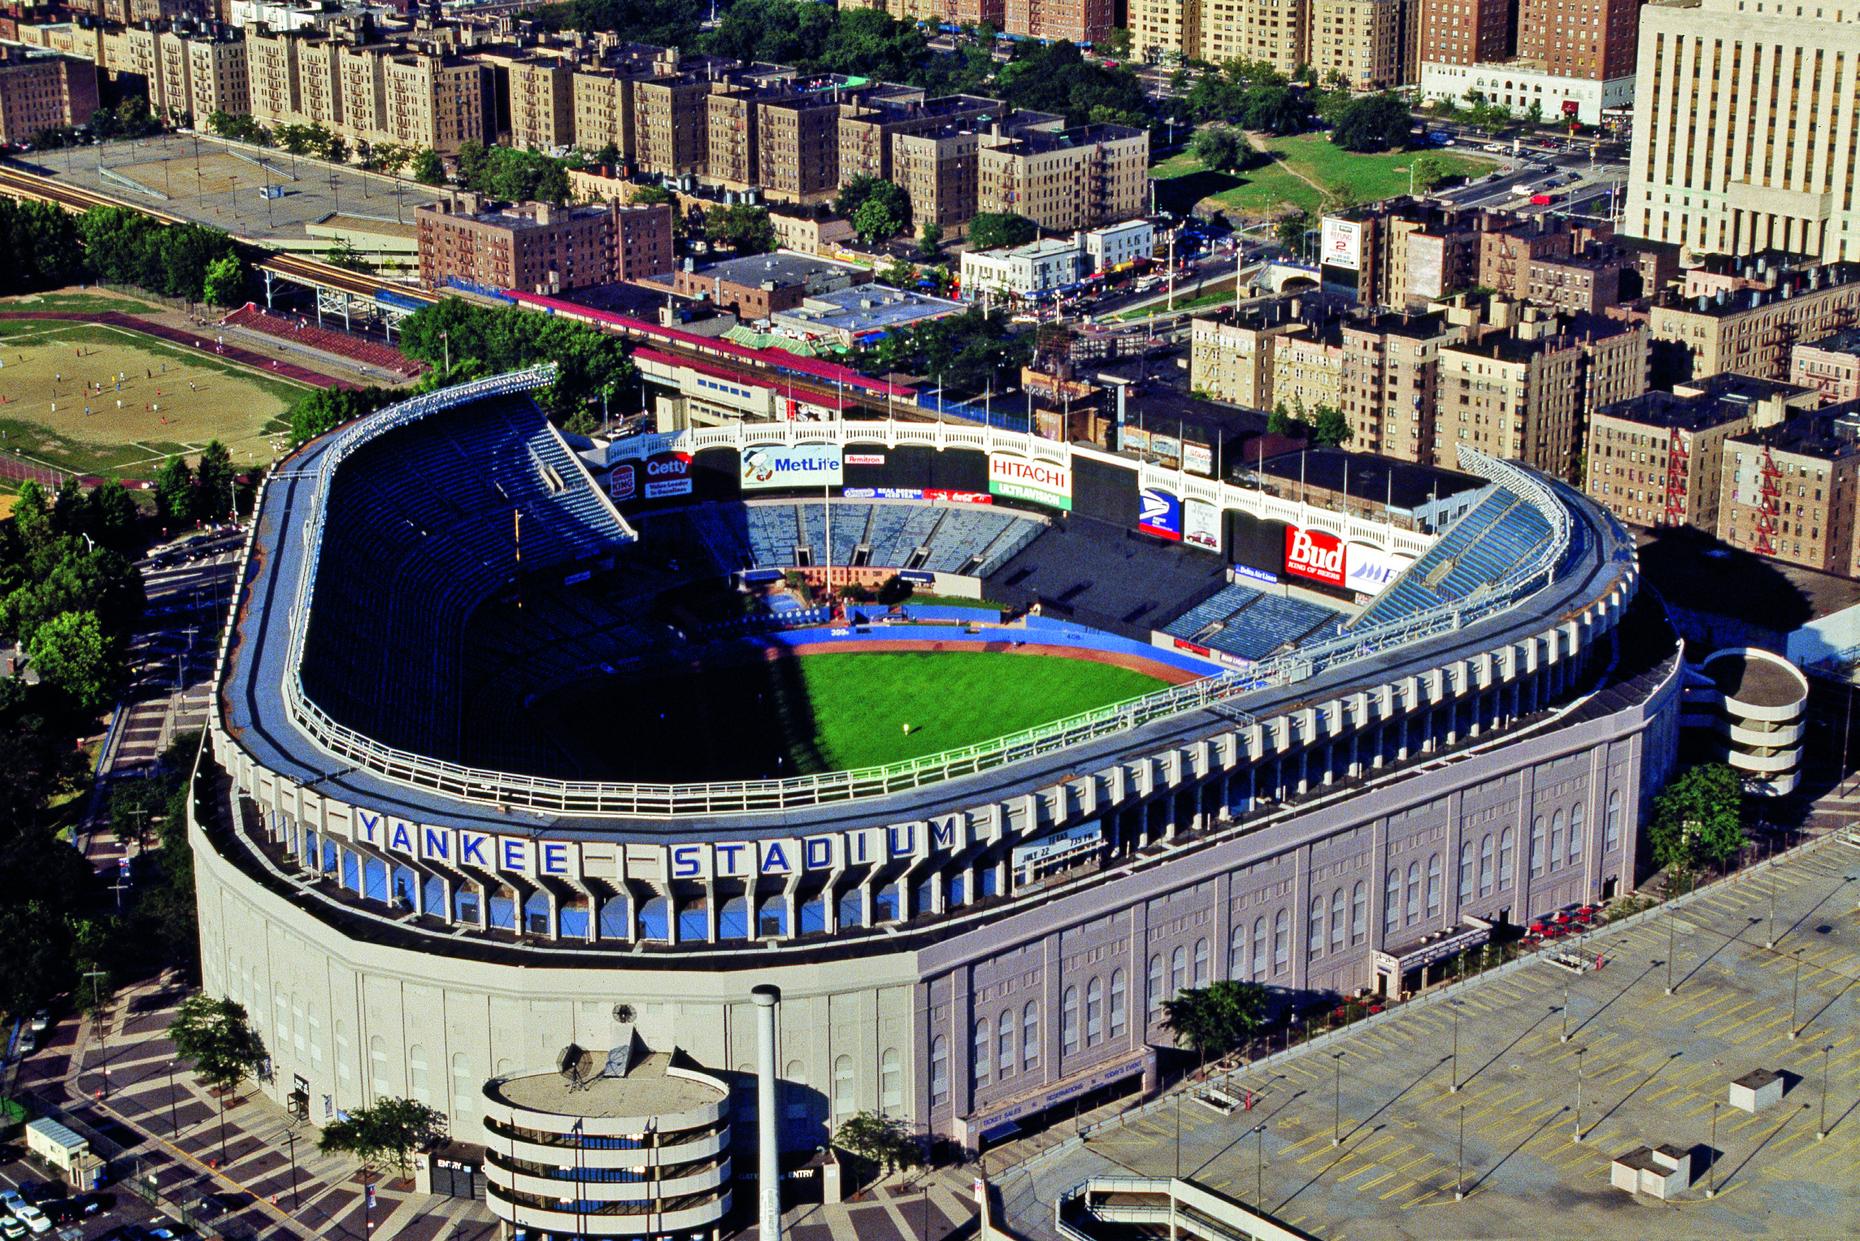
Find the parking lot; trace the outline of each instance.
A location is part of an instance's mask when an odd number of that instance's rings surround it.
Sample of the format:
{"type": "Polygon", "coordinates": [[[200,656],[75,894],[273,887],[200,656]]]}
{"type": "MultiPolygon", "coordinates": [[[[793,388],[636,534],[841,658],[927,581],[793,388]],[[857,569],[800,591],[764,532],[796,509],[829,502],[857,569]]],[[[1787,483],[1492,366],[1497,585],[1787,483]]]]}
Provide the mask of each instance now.
{"type": "Polygon", "coordinates": [[[1604,967],[1573,974],[1538,958],[1410,1004],[1354,1031],[1234,1078],[1230,1089],[1254,1096],[1253,1109],[1225,1115],[1172,1095],[1141,1118],[1093,1135],[1078,1149],[999,1180],[1012,1225],[1031,1237],[1051,1236],[1053,1195],[1093,1174],[1183,1174],[1321,1236],[1448,1238],[1539,1236],[1686,1238],[1735,1236],[1850,1237],[1860,1232],[1860,1039],[1854,1022],[1860,972],[1860,849],[1831,839],[1586,940],[1604,967]],[[1692,1152],[1691,1185],[1671,1202],[1630,1195],[1610,1187],[1610,1160],[1634,1147],[1663,1143],[1692,1152]],[[1725,1103],[1730,1080],[1759,1068],[1781,1073],[1786,1089],[1782,1102],[1750,1115],[1725,1103]]]}

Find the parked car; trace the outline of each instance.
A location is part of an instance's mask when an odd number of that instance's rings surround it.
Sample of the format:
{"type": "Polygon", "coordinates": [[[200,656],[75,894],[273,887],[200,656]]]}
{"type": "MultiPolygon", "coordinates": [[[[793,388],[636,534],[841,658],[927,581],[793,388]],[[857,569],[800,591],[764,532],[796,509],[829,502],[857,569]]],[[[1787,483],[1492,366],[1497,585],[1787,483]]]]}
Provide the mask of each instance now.
{"type": "Polygon", "coordinates": [[[41,1209],[30,1204],[22,1203],[12,1208],[15,1219],[26,1225],[30,1233],[36,1235],[51,1232],[52,1222],[41,1209]]]}
{"type": "Polygon", "coordinates": [[[49,1027],[51,1018],[48,1010],[40,1009],[33,1014],[28,1023],[28,1029],[35,1033],[42,1033],[49,1027]]]}

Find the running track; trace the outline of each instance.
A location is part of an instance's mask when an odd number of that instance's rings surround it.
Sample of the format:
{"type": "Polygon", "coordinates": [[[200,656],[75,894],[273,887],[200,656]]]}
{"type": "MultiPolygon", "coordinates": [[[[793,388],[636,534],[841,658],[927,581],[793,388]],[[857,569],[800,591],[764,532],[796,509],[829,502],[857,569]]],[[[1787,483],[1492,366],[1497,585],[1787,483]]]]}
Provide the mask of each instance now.
{"type": "Polygon", "coordinates": [[[212,341],[217,332],[207,329],[189,331],[148,322],[120,312],[93,314],[47,311],[0,311],[0,320],[55,320],[98,324],[149,335],[189,350],[197,348],[202,353],[318,388],[357,388],[356,384],[311,370],[293,362],[273,360],[255,352],[230,344],[216,348],[212,341]]]}

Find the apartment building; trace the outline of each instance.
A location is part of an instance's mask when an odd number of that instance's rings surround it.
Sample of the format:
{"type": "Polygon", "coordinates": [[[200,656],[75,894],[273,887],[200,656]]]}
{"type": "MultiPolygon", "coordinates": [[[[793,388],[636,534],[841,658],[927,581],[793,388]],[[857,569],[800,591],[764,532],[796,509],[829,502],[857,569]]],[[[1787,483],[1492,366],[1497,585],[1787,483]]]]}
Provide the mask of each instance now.
{"type": "Polygon", "coordinates": [[[706,168],[708,152],[708,111],[706,102],[712,91],[706,79],[692,75],[674,75],[631,82],[633,145],[621,148],[630,154],[640,171],[650,174],[676,176],[701,172],[706,168]]]}
{"type": "Polygon", "coordinates": [[[1517,58],[1558,77],[1603,81],[1632,77],[1635,72],[1639,12],[1646,0],[1518,0],[1517,58]]]}
{"type": "MultiPolygon", "coordinates": [[[[525,55],[498,59],[479,57],[480,61],[500,69],[507,84],[506,123],[510,146],[549,152],[578,144],[574,64],[558,57],[525,55]]],[[[590,149],[598,150],[602,143],[590,149]]]]}
{"type": "Polygon", "coordinates": [[[1001,101],[980,96],[954,95],[926,99],[917,91],[915,97],[862,95],[842,104],[840,113],[838,167],[842,185],[861,175],[895,181],[896,138],[901,135],[938,132],[954,127],[971,127],[984,118],[999,118],[1005,108],[1001,101]]]}
{"type": "Polygon", "coordinates": [[[1405,55],[1405,26],[1412,0],[1309,0],[1308,54],[1311,66],[1323,81],[1337,74],[1353,90],[1380,90],[1412,81],[1405,55]]]}
{"type": "Polygon", "coordinates": [[[1307,61],[1309,0],[1203,0],[1199,23],[1200,39],[1200,58],[1219,65],[1231,60],[1266,61],[1282,73],[1289,74],[1307,61]]]}
{"type": "Polygon", "coordinates": [[[671,207],[662,204],[622,207],[616,204],[563,208],[541,203],[492,205],[472,194],[459,193],[440,203],[415,209],[421,282],[433,288],[455,278],[483,287],[552,294],[614,281],[669,273],[673,267],[671,207]]]}
{"type": "Polygon", "coordinates": [[[1850,329],[1805,343],[1798,343],[1791,348],[1789,383],[1810,388],[1818,394],[1818,404],[1825,405],[1860,400],[1860,329],[1850,329]]]}
{"type": "Polygon", "coordinates": [[[1706,252],[1743,255],[1774,248],[1831,261],[1860,259],[1860,214],[1855,205],[1856,182],[1860,182],[1860,23],[1851,9],[1807,6],[1773,0],[1687,0],[1650,4],[1642,11],[1625,232],[1706,252]]]}
{"type": "Polygon", "coordinates": [[[836,94],[829,92],[817,95],[798,95],[758,103],[757,146],[761,187],[769,197],[777,200],[801,203],[824,201],[833,197],[841,183],[839,169],[839,101],[836,94]]]}
{"type": "Polygon", "coordinates": [[[1816,267],[1772,270],[1768,287],[1724,290],[1690,299],[1670,293],[1655,302],[1648,313],[1653,339],[1666,348],[1673,373],[1683,378],[1729,371],[1778,381],[1788,378],[1792,349],[1797,342],[1819,339],[1860,322],[1860,264],[1836,263],[1816,267]]]}
{"type": "Polygon", "coordinates": [[[1860,575],[1855,538],[1856,498],[1860,490],[1860,409],[1848,402],[1795,416],[1776,426],[1732,436],[1726,441],[1720,477],[1718,537],[1727,544],[1808,568],[1850,576],[1860,575]]]}
{"type": "Polygon", "coordinates": [[[1278,340],[1304,329],[1298,298],[1276,298],[1198,316],[1191,321],[1190,389],[1207,398],[1257,410],[1271,410],[1275,405],[1274,357],[1278,340]]]}
{"type": "Polygon", "coordinates": [[[367,43],[368,27],[333,27],[329,32],[305,30],[274,34],[257,27],[246,30],[246,54],[252,117],[263,125],[320,123],[353,144],[390,142],[454,155],[464,142],[486,140],[492,100],[491,67],[421,43],[367,43]]]}
{"type": "Polygon", "coordinates": [[[920,231],[925,224],[935,223],[947,237],[957,235],[977,213],[979,190],[979,137],[973,128],[963,125],[947,125],[927,132],[898,133],[892,136],[891,179],[907,193],[912,209],[912,231],[920,231]]]}
{"type": "Polygon", "coordinates": [[[31,141],[45,130],[85,124],[99,107],[97,68],[93,62],[58,55],[28,54],[17,48],[0,49],[0,143],[12,144],[31,141]]]}
{"type": "Polygon", "coordinates": [[[1107,38],[1114,26],[1115,6],[1112,0],[1004,0],[1002,20],[1005,33],[1041,40],[1099,43],[1107,38]]]}
{"type": "Polygon", "coordinates": [[[1431,463],[1435,460],[1440,352],[1465,340],[1467,332],[1442,313],[1371,313],[1347,316],[1340,325],[1344,359],[1336,403],[1351,426],[1350,448],[1416,463],[1431,463]]]}
{"type": "Polygon", "coordinates": [[[1440,348],[1434,463],[1448,468],[1457,463],[1457,449],[1464,444],[1498,457],[1514,459],[1568,481],[1575,479],[1587,419],[1593,409],[1634,397],[1647,390],[1648,338],[1646,326],[1587,316],[1562,316],[1530,307],[1510,329],[1440,348]]]}
{"type": "Polygon", "coordinates": [[[246,43],[240,37],[195,30],[160,29],[153,26],[100,27],[97,32],[97,62],[112,81],[132,80],[145,91],[152,109],[166,116],[192,117],[201,122],[215,110],[244,115],[251,107],[246,43]]]}
{"type": "Polygon", "coordinates": [[[1467,65],[1504,60],[1512,53],[1512,4],[1507,0],[1421,0],[1419,55],[1420,61],[1457,65],[1467,65]]]}
{"type": "Polygon", "coordinates": [[[1726,443],[1731,437],[1775,425],[1814,406],[1814,390],[1730,374],[1714,376],[1671,392],[1651,391],[1626,401],[1601,407],[1591,415],[1586,441],[1584,490],[1626,523],[1642,526],[1684,525],[1714,534],[1718,531],[1726,443]]]}
{"type": "Polygon", "coordinates": [[[978,211],[1017,213],[1034,220],[1043,230],[1057,232],[1095,227],[1143,215],[1147,207],[1148,131],[1126,126],[1099,124],[1060,131],[1024,130],[1012,136],[995,133],[983,136],[978,149],[978,211]]]}
{"type": "Polygon", "coordinates": [[[1145,62],[1174,61],[1199,57],[1201,48],[1201,14],[1205,0],[1128,0],[1127,25],[1131,35],[1131,55],[1145,62]]]}
{"type": "Polygon", "coordinates": [[[997,297],[1041,297],[1078,282],[1084,273],[1084,253],[1076,240],[1042,239],[1023,246],[997,250],[964,252],[960,259],[961,296],[964,301],[980,301],[985,294],[997,297]]]}
{"type": "Polygon", "coordinates": [[[979,26],[985,24],[1000,30],[1006,29],[1007,16],[1004,0],[861,0],[861,6],[882,9],[899,21],[911,23],[927,22],[937,24],[979,26]]]}

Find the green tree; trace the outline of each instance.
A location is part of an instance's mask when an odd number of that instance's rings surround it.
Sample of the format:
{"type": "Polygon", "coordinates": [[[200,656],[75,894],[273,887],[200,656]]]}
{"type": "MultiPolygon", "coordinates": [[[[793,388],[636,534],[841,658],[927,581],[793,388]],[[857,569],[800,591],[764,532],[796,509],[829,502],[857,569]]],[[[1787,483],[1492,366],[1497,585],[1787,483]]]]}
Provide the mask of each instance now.
{"type": "Polygon", "coordinates": [[[154,481],[157,512],[164,521],[172,525],[191,521],[194,513],[194,473],[182,456],[169,458],[158,471],[154,481]]]}
{"type": "Polygon", "coordinates": [[[183,999],[167,1029],[177,1057],[190,1062],[195,1072],[211,1086],[223,1092],[234,1091],[245,1077],[259,1072],[270,1059],[262,1039],[251,1025],[245,1007],[234,1000],[198,993],[183,999]]]}
{"type": "Polygon", "coordinates": [[[1411,136],[1411,118],[1407,102],[1393,93],[1384,92],[1351,100],[1338,111],[1331,135],[1331,142],[1347,151],[1370,153],[1402,148],[1408,144],[1411,136]]]}
{"type": "Polygon", "coordinates": [[[196,466],[194,494],[194,517],[204,521],[219,521],[232,516],[234,504],[234,472],[229,451],[221,441],[213,440],[205,446],[196,466]]]}
{"type": "Polygon", "coordinates": [[[140,515],[134,499],[119,481],[109,480],[92,489],[86,499],[85,531],[100,544],[120,552],[134,543],[136,524],[140,515]]]}
{"type": "Polygon", "coordinates": [[[95,612],[69,611],[57,614],[36,627],[27,646],[29,662],[46,683],[68,695],[82,712],[96,713],[111,703],[121,679],[121,663],[95,612]]]}
{"type": "Polygon", "coordinates": [[[1438,156],[1430,155],[1416,155],[1411,161],[1410,168],[1412,183],[1415,193],[1423,195],[1431,193],[1449,174],[1446,162],[1438,156]]]}
{"type": "Polygon", "coordinates": [[[1315,411],[1311,427],[1311,439],[1314,445],[1328,447],[1339,447],[1347,444],[1354,435],[1346,417],[1339,408],[1321,404],[1315,411]]]}
{"type": "Polygon", "coordinates": [[[643,204],[652,205],[663,204],[676,206],[676,195],[662,185],[648,185],[633,187],[630,191],[628,200],[629,204],[643,204]]]}
{"type": "Polygon", "coordinates": [[[1178,1045],[1197,1051],[1204,1060],[1224,1055],[1244,1045],[1264,1023],[1266,1008],[1266,989],[1257,983],[1223,980],[1205,987],[1181,992],[1174,999],[1164,1000],[1163,1025],[1174,1034],[1178,1045]]]}
{"type": "Polygon", "coordinates": [[[162,780],[154,778],[118,779],[110,784],[106,811],[114,836],[125,845],[132,843],[144,847],[158,826],[160,816],[168,801],[170,790],[162,780]]]}
{"type": "Polygon", "coordinates": [[[898,212],[891,203],[876,195],[863,202],[854,214],[851,221],[857,235],[868,244],[893,238],[909,224],[908,210],[902,213],[898,212]]]}
{"type": "Polygon", "coordinates": [[[398,394],[384,388],[373,387],[364,389],[318,389],[298,399],[291,408],[289,415],[293,445],[300,445],[397,399],[398,394]]]}
{"type": "Polygon", "coordinates": [[[983,212],[971,218],[967,238],[971,250],[989,250],[1028,244],[1039,237],[1039,228],[1033,220],[1019,214],[983,212]]]}
{"type": "Polygon", "coordinates": [[[1189,148],[1191,154],[1207,168],[1218,171],[1238,170],[1250,155],[1250,148],[1243,134],[1231,126],[1211,123],[1198,130],[1190,141],[1189,148]]]}
{"type": "Polygon", "coordinates": [[[917,244],[917,249],[920,256],[926,259],[933,259],[939,254],[943,235],[943,228],[933,220],[926,220],[920,229],[917,244]]]}
{"type": "Polygon", "coordinates": [[[409,171],[413,179],[422,184],[433,186],[443,185],[446,179],[444,162],[436,151],[429,147],[421,149],[411,156],[409,171]]]}
{"type": "Polygon", "coordinates": [[[228,253],[210,261],[205,270],[203,281],[203,299],[214,306],[229,307],[237,305],[243,300],[246,286],[246,274],[242,260],[235,253],[228,253]]]}
{"type": "Polygon", "coordinates": [[[920,1161],[920,1152],[914,1137],[900,1118],[882,1116],[866,1111],[859,1111],[841,1123],[834,1134],[834,1143],[842,1149],[877,1166],[883,1173],[915,1167],[920,1161]]]}
{"type": "Polygon", "coordinates": [[[739,255],[751,255],[769,252],[775,248],[775,236],[767,209],[753,204],[739,203],[713,208],[706,217],[706,234],[713,243],[723,244],[739,255]]]}
{"type": "Polygon", "coordinates": [[[318,1149],[324,1153],[349,1153],[376,1167],[391,1163],[403,1177],[410,1173],[412,1154],[446,1138],[447,1122],[444,1114],[424,1104],[404,1098],[386,1097],[360,1109],[352,1109],[346,1118],[324,1125],[318,1140],[318,1149]]]}
{"type": "Polygon", "coordinates": [[[1737,773],[1725,763],[1699,763],[1668,783],[1654,801],[1646,830],[1655,862],[1674,876],[1690,875],[1708,865],[1721,866],[1734,859],[1747,843],[1743,821],[1741,787],[1737,773]]]}
{"type": "Polygon", "coordinates": [[[53,509],[42,485],[35,481],[29,480],[23,483],[15,499],[13,517],[14,529],[28,548],[42,546],[56,535],[53,519],[53,509]]]}

